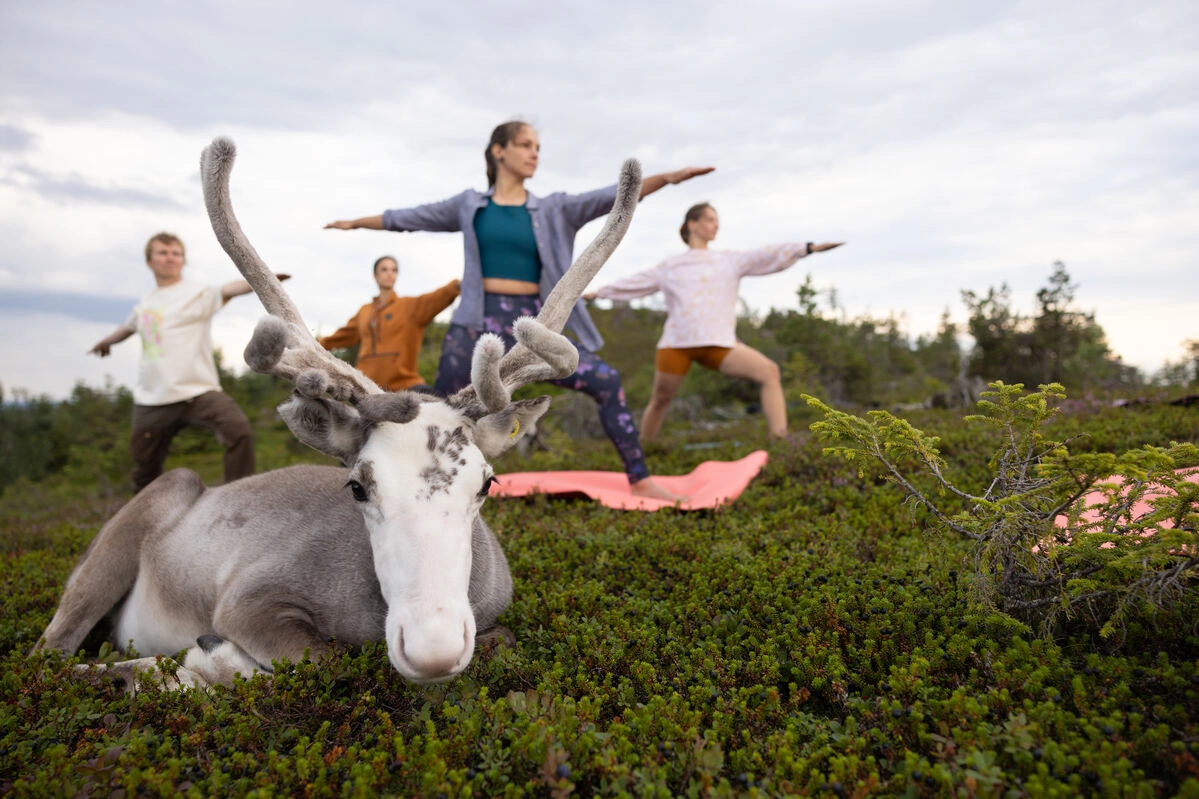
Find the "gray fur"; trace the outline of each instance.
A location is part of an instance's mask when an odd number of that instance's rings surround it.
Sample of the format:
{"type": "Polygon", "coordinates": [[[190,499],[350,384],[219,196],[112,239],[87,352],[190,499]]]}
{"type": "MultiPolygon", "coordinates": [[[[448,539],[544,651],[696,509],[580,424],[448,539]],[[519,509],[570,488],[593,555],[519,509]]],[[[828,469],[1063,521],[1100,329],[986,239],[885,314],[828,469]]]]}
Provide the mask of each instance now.
{"type": "Polygon", "coordinates": [[[323,396],[328,388],[328,376],[323,372],[316,369],[310,369],[300,374],[295,381],[295,389],[298,394],[310,398],[319,398],[323,396]]]}
{"type": "Polygon", "coordinates": [[[479,337],[472,355],[471,376],[471,385],[475,386],[480,402],[491,413],[506,407],[510,399],[510,393],[504,385],[500,372],[500,367],[504,353],[504,342],[497,334],[485,333],[479,337]]]}
{"type": "Polygon", "coordinates": [[[225,641],[218,636],[210,634],[206,634],[197,637],[197,645],[206,653],[210,654],[225,641]]]}
{"type": "Polygon", "coordinates": [[[269,373],[279,361],[290,340],[290,332],[285,322],[277,317],[267,316],[259,321],[252,336],[245,349],[243,355],[246,362],[251,368],[260,373],[269,373]]]}
{"type": "Polygon", "coordinates": [[[355,459],[365,443],[370,426],[352,407],[328,400],[305,397],[296,392],[290,399],[277,408],[280,416],[299,441],[348,465],[355,459]]]}
{"type": "Polygon", "coordinates": [[[419,412],[421,401],[415,394],[404,392],[396,393],[366,396],[356,404],[357,409],[362,417],[372,422],[391,422],[401,424],[407,423],[413,420],[419,412]]]}
{"type": "Polygon", "coordinates": [[[500,412],[483,416],[474,424],[473,442],[487,458],[496,457],[536,429],[536,423],[548,409],[551,399],[547,396],[516,401],[500,412]]]}
{"type": "Polygon", "coordinates": [[[578,368],[579,354],[578,350],[569,340],[560,335],[556,335],[548,328],[531,317],[521,317],[514,322],[514,335],[518,342],[537,354],[555,375],[570,375],[578,368]]]}
{"type": "Polygon", "coordinates": [[[281,284],[250,244],[233,212],[229,191],[229,178],[236,155],[236,145],[227,137],[218,137],[202,152],[200,165],[204,199],[217,239],[249,283],[269,314],[289,323],[296,331],[304,331],[301,340],[305,337],[315,342],[305,326],[299,311],[283,289],[281,284]]]}
{"type": "MultiPolygon", "coordinates": [[[[260,665],[281,658],[300,660],[306,652],[315,658],[327,651],[331,640],[347,646],[382,639],[387,610],[376,575],[369,538],[358,506],[344,487],[349,473],[343,468],[301,465],[249,477],[217,488],[205,489],[195,473],[181,469],[168,472],[124,506],[102,529],[69,579],[59,607],[38,646],[73,654],[93,627],[112,611],[118,613],[140,580],[170,613],[161,625],[176,631],[177,638],[158,652],[141,651],[142,655],[172,655],[191,646],[199,638],[213,634],[237,646],[260,665]],[[191,499],[172,508],[184,489],[191,499]]],[[[512,579],[499,541],[478,515],[472,526],[472,563],[468,595],[480,632],[495,626],[512,598],[512,579]]],[[[121,647],[128,643],[117,639],[114,626],[112,645],[121,647]]]]}

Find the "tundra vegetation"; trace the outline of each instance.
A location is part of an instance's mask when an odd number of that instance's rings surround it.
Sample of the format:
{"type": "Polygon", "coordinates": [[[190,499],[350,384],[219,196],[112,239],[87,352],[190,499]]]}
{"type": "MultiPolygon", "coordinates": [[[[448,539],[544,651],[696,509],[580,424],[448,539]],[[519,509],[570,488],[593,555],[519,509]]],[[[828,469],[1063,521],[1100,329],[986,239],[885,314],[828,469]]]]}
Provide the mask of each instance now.
{"type": "MultiPolygon", "coordinates": [[[[3,593],[0,627],[0,793],[22,796],[776,796],[1199,796],[1199,607],[1194,586],[1196,496],[1185,487],[1138,524],[1123,524],[1114,504],[1106,527],[1059,540],[1051,519],[1067,499],[1112,473],[1169,481],[1174,468],[1196,465],[1196,406],[1158,401],[1112,407],[1110,391],[1129,388],[1118,371],[1107,384],[1030,387],[996,384],[977,407],[870,413],[954,378],[957,363],[942,374],[909,366],[928,354],[868,320],[838,321],[802,310],[747,323],[743,336],[778,344],[792,387],[794,441],[771,442],[732,384],[688,378],[697,404],[681,408],[649,455],[655,473],[676,473],[765,446],[771,461],[736,503],[711,512],[634,514],[565,499],[489,500],[481,512],[502,541],[516,582],[512,605],[501,618],[517,641],[479,653],[464,674],[450,682],[419,687],[394,673],[382,643],[338,651],[328,660],[276,664],[276,673],[202,690],[128,693],[118,683],[75,675],[74,664],[116,658],[95,636],[70,658],[28,652],[54,610],[69,571],[104,521],[126,500],[128,392],[80,387],[66,403],[4,405],[5,469],[14,445],[40,454],[5,476],[0,508],[3,593]],[[1174,530],[1141,539],[1138,533],[1169,520],[1174,530]],[[861,354],[859,362],[826,356],[838,347],[861,354]],[[41,429],[41,445],[17,432],[41,429]]],[[[223,375],[255,426],[260,469],[330,460],[299,445],[272,410],[289,390],[271,377],[223,375]]],[[[569,438],[558,403],[545,416],[538,449],[493,460],[496,471],[617,468],[607,441],[569,438]]],[[[604,352],[624,373],[635,408],[649,391],[643,354],[623,342],[653,341],[654,311],[621,307],[598,315],[621,329],[604,352]]],[[[210,485],[220,479],[220,450],[208,437],[183,435],[168,465],[193,467],[210,485]]],[[[1176,364],[1171,387],[1131,386],[1151,399],[1174,400],[1193,390],[1193,365],[1176,364]]]]}

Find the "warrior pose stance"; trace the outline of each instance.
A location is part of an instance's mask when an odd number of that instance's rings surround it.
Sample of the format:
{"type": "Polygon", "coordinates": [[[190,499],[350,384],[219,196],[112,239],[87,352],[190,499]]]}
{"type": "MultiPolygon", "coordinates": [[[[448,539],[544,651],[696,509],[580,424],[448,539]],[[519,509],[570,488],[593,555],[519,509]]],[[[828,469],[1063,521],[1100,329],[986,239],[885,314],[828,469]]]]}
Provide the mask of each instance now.
{"type": "Polygon", "coordinates": [[[664,292],[668,316],[657,349],[652,397],[642,419],[642,432],[647,441],[657,435],[669,406],[693,361],[732,377],[750,379],[760,384],[762,408],[772,435],[787,435],[786,407],[778,365],[761,353],[735,339],[736,305],[740,280],[745,276],[770,274],[789,268],[800,258],[840,246],[844,242],[784,244],[743,252],[709,250],[719,228],[717,213],[709,203],[699,203],[688,210],[679,233],[689,248],[648,270],[608,285],[584,297],[626,300],[664,292]]]}

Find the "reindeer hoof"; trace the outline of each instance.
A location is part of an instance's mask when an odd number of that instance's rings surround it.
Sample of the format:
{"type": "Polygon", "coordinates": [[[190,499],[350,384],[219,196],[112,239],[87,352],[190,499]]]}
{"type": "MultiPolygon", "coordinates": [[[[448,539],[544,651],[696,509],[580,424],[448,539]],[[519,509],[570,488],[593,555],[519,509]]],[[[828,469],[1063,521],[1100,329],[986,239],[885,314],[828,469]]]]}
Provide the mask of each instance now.
{"type": "Polygon", "coordinates": [[[127,692],[131,692],[132,681],[125,675],[110,669],[106,664],[80,664],[72,667],[72,671],[75,677],[84,681],[89,685],[97,689],[101,688],[104,683],[110,683],[127,692]]]}
{"type": "Polygon", "coordinates": [[[516,637],[506,626],[497,625],[476,635],[476,648],[481,654],[488,655],[493,654],[502,646],[511,648],[516,646],[516,637]]]}

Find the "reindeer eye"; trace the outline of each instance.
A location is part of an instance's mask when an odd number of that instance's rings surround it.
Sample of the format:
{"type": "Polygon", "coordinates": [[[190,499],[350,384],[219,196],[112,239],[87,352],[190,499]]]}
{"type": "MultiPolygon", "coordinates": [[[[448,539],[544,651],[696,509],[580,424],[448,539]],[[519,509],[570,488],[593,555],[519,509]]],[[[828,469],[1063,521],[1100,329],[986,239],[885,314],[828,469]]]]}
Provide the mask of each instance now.
{"type": "Polygon", "coordinates": [[[485,498],[489,495],[489,490],[492,484],[498,483],[498,479],[493,475],[489,475],[478,495],[481,498],[485,498]]]}
{"type": "Polygon", "coordinates": [[[365,502],[368,498],[365,488],[358,481],[350,479],[345,485],[350,488],[354,499],[358,502],[365,502]]]}

